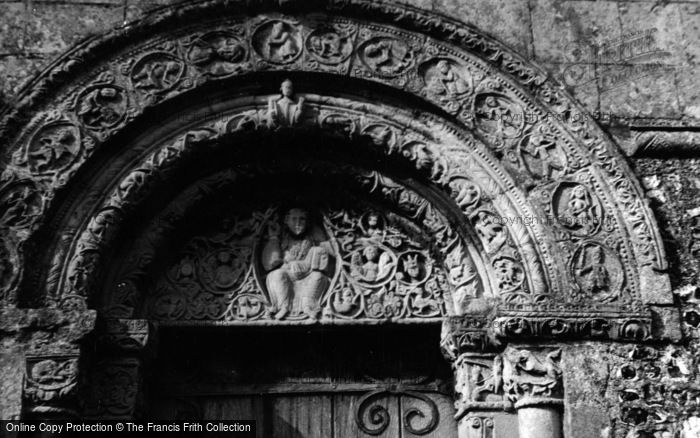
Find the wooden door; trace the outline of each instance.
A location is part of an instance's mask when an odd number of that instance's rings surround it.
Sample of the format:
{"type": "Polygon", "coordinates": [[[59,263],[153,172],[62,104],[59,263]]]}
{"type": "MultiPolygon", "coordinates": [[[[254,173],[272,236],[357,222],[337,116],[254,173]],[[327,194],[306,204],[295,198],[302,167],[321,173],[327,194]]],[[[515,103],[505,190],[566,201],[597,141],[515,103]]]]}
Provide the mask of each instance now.
{"type": "Polygon", "coordinates": [[[258,437],[291,438],[345,438],[350,437],[409,438],[413,437],[442,438],[456,437],[450,369],[438,352],[437,328],[425,326],[413,329],[362,328],[313,330],[279,330],[235,332],[224,334],[174,332],[161,350],[150,383],[150,417],[165,420],[257,420],[258,437]]]}

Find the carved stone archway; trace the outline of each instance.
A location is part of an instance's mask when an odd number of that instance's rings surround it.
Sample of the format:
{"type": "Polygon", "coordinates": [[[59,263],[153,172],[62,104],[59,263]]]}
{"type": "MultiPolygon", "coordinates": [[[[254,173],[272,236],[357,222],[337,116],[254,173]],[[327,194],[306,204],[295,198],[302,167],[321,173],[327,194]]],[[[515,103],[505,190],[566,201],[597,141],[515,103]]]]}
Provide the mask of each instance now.
{"type": "MultiPolygon", "coordinates": [[[[197,2],[177,10],[168,8],[123,30],[86,42],[53,65],[24,93],[21,107],[3,118],[4,166],[0,188],[2,247],[8,261],[0,286],[7,308],[20,315],[25,308],[40,307],[87,315],[105,295],[103,271],[121,234],[163,187],[174,183],[191,162],[206,163],[206,153],[217,154],[260,136],[302,132],[321,133],[348,148],[357,143],[392,162],[412,168],[413,175],[399,184],[399,191],[419,193],[413,201],[397,201],[395,207],[434,212],[414,218],[420,226],[435,231],[442,227],[462,240],[444,247],[446,284],[453,299],[444,315],[443,348],[455,363],[458,385],[469,386],[468,372],[476,366],[497,368],[496,362],[509,362],[510,401],[495,403],[502,407],[558,404],[561,382],[550,383],[558,358],[551,350],[486,354],[500,342],[576,339],[643,340],[664,335],[664,325],[652,327],[652,315],[664,312],[654,306],[671,302],[664,254],[655,223],[636,180],[608,138],[557,85],[496,42],[465,25],[415,9],[359,1],[288,2],[282,7],[263,2],[197,2]],[[298,89],[284,101],[276,89],[286,76],[298,89]],[[526,394],[528,385],[542,391],[526,394]],[[521,377],[534,369],[535,378],[521,377]]],[[[133,310],[118,302],[104,333],[117,340],[115,349],[132,351],[145,345],[147,323],[134,318],[133,310]]],[[[75,335],[65,346],[69,359],[27,359],[29,374],[36,363],[72,364],[78,358],[75,335]]],[[[496,406],[465,391],[461,394],[463,411],[496,406]]],[[[137,373],[138,364],[129,359],[129,372],[137,373]]]]}

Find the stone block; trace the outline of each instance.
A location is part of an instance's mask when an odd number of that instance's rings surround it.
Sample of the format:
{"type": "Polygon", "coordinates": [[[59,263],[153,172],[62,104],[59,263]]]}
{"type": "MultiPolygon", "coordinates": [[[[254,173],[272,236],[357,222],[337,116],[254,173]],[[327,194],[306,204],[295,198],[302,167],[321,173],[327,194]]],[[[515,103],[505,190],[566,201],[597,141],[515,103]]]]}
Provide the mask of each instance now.
{"type": "Polygon", "coordinates": [[[622,33],[620,44],[623,50],[618,51],[623,55],[621,60],[625,62],[656,62],[665,64],[676,65],[682,64],[683,52],[683,32],[678,3],[640,2],[625,2],[619,4],[622,33]]]}
{"type": "Polygon", "coordinates": [[[46,65],[47,61],[43,56],[37,55],[28,56],[16,55],[0,57],[0,92],[6,96],[9,101],[19,90],[24,83],[39,72],[46,65]]]}
{"type": "Polygon", "coordinates": [[[607,383],[610,379],[611,366],[609,355],[604,344],[574,344],[564,347],[562,354],[562,367],[565,392],[564,435],[568,438],[589,438],[601,436],[601,432],[610,428],[610,415],[605,394],[607,383]]]}
{"type": "MultiPolygon", "coordinates": [[[[696,124],[700,123],[700,64],[694,65],[690,63],[686,66],[677,70],[677,84],[682,115],[684,117],[694,120],[696,124]]],[[[697,43],[700,45],[700,41],[697,43]]]]}
{"type": "Polygon", "coordinates": [[[682,338],[680,314],[678,309],[675,307],[667,307],[651,306],[652,316],[652,336],[656,339],[661,340],[680,341],[682,338]]]}
{"type": "Polygon", "coordinates": [[[681,113],[675,78],[676,66],[653,63],[647,64],[599,65],[597,73],[601,112],[606,113],[611,113],[618,117],[635,118],[679,118],[681,113]]]}
{"type": "Polygon", "coordinates": [[[0,355],[0,419],[7,420],[19,420],[22,408],[22,399],[24,368],[24,358],[20,351],[14,350],[7,350],[0,355]]]}
{"type": "Polygon", "coordinates": [[[619,37],[620,31],[620,25],[617,4],[613,2],[538,0],[532,0],[531,4],[532,14],[532,29],[535,59],[542,62],[565,62],[592,63],[595,59],[595,47],[605,41],[619,37]]]}
{"type": "Polygon", "coordinates": [[[590,63],[547,63],[543,66],[550,74],[553,78],[566,87],[567,91],[591,113],[597,111],[599,107],[599,98],[595,73],[595,65],[590,63]]]}
{"type": "Polygon", "coordinates": [[[124,19],[124,11],[123,6],[110,4],[98,5],[72,4],[32,3],[27,25],[25,41],[25,49],[31,52],[49,54],[60,54],[84,38],[109,31],[123,23],[124,19]]]}
{"type": "Polygon", "coordinates": [[[10,2],[4,3],[0,6],[0,55],[8,55],[17,54],[23,50],[24,32],[27,15],[27,10],[26,5],[22,2],[10,2]]]}
{"type": "Polygon", "coordinates": [[[530,28],[530,13],[527,0],[471,0],[467,2],[463,0],[435,0],[433,7],[435,11],[467,23],[492,36],[526,58],[532,58],[532,42],[530,28]]]}
{"type": "Polygon", "coordinates": [[[683,61],[686,65],[696,66],[700,65],[700,3],[694,2],[692,3],[682,3],[678,5],[680,18],[682,25],[682,35],[683,51],[685,59],[683,61]]]}

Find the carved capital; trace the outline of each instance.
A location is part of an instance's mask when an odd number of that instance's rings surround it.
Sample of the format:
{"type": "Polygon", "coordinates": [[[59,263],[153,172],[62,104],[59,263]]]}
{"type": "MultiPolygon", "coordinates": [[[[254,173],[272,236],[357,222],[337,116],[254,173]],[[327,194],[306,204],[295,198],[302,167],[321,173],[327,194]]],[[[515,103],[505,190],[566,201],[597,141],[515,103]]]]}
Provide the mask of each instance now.
{"type": "Polygon", "coordinates": [[[456,416],[458,420],[471,411],[497,410],[512,410],[512,403],[504,396],[503,385],[503,358],[498,354],[466,353],[461,355],[453,364],[455,380],[455,390],[457,397],[455,404],[457,412],[456,416]]]}
{"type": "Polygon", "coordinates": [[[521,408],[531,406],[562,404],[563,392],[562,371],[560,366],[561,356],[561,349],[541,349],[508,347],[503,354],[503,385],[507,398],[514,403],[516,408],[521,408]]]}
{"type": "Polygon", "coordinates": [[[441,337],[441,349],[445,357],[449,360],[453,362],[457,361],[463,353],[467,353],[491,351],[500,344],[498,340],[491,336],[488,329],[490,324],[488,317],[480,315],[467,315],[446,318],[443,322],[441,337]]]}
{"type": "Polygon", "coordinates": [[[28,356],[26,360],[24,395],[27,412],[32,414],[71,415],[75,414],[76,389],[78,384],[79,356],[75,354],[62,356],[28,356]]]}
{"type": "Polygon", "coordinates": [[[84,413],[87,418],[122,420],[132,419],[137,409],[140,380],[140,371],[141,361],[134,358],[118,358],[97,363],[89,378],[89,388],[84,409],[84,413]]]}
{"type": "Polygon", "coordinates": [[[148,320],[140,319],[108,319],[104,323],[99,335],[99,346],[106,349],[127,352],[142,352],[152,346],[153,346],[156,340],[156,332],[153,326],[148,320]]]}

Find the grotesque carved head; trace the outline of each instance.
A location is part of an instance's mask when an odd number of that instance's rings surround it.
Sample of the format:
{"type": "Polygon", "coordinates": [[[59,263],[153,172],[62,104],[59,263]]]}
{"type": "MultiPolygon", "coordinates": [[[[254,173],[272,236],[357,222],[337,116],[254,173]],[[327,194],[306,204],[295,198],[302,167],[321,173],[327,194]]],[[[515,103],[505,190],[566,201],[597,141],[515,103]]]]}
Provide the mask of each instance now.
{"type": "Polygon", "coordinates": [[[418,260],[418,255],[408,256],[404,261],[404,270],[411,280],[416,280],[420,275],[420,266],[418,260]]]}
{"type": "Polygon", "coordinates": [[[298,237],[302,235],[306,232],[308,223],[308,213],[304,210],[300,208],[291,208],[287,213],[285,217],[285,224],[291,234],[298,237]]]}

